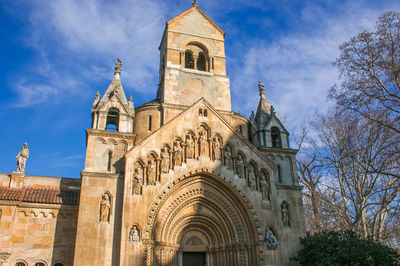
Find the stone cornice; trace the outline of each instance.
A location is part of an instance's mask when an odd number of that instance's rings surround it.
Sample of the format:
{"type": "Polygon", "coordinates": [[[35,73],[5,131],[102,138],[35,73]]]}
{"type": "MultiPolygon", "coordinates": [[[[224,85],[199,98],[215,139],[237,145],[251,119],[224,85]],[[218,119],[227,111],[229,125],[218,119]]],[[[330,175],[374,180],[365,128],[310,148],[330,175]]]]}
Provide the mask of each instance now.
{"type": "Polygon", "coordinates": [[[130,138],[134,140],[136,138],[136,134],[132,133],[122,132],[111,131],[94,129],[86,129],[86,132],[87,136],[92,135],[92,136],[109,137],[116,137],[121,138],[130,139],[130,138]]]}

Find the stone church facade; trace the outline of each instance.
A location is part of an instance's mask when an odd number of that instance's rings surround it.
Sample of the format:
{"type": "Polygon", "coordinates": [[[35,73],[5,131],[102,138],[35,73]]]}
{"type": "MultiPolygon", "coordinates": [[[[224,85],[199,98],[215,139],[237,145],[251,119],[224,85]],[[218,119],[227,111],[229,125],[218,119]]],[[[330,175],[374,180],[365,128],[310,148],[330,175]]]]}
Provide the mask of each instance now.
{"type": "Polygon", "coordinates": [[[289,134],[266,99],[263,85],[258,83],[260,99],[257,112],[248,119],[231,110],[230,86],[225,66],[224,32],[195,4],[191,8],[167,22],[160,46],[159,84],[156,99],[135,108],[132,96],[127,98],[121,84],[121,61],[117,61],[114,78],[101,98],[98,92],[92,107],[92,125],[86,132],[87,146],[85,167],[81,173],[81,179],[33,176],[18,172],[0,175],[0,265],[57,265],[288,265],[299,248],[299,237],[305,234],[305,226],[301,193],[297,178],[295,160],[296,151],[289,146],[289,134]]]}

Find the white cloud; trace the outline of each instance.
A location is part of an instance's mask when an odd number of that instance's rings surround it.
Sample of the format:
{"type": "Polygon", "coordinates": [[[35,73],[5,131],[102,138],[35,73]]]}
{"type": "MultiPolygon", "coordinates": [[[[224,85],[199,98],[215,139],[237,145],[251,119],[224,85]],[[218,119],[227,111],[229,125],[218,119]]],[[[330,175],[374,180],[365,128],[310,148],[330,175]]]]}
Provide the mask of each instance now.
{"type": "Polygon", "coordinates": [[[338,8],[342,13],[331,14],[318,6],[307,6],[302,10],[300,18],[295,22],[300,24],[295,31],[280,37],[272,41],[264,39],[255,39],[252,46],[248,47],[241,64],[235,66],[230,74],[233,94],[233,107],[238,107],[241,113],[249,114],[251,110],[255,110],[259,101],[257,82],[263,80],[266,90],[267,98],[279,113],[287,117],[290,122],[297,121],[297,123],[313,114],[315,110],[324,111],[328,109],[327,90],[337,82],[338,73],[331,64],[339,55],[338,46],[351,37],[364,30],[373,30],[377,17],[387,10],[383,9],[371,9],[361,1],[356,5],[345,4],[342,8],[338,8]]]}

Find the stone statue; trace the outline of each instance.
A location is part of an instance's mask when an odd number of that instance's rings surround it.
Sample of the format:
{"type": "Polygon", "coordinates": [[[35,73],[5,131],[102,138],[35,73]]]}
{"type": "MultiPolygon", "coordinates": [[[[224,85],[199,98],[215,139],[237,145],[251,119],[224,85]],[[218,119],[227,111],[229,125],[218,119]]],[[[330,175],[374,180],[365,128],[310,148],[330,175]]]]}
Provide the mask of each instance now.
{"type": "Polygon", "coordinates": [[[102,199],[100,203],[100,222],[104,222],[109,223],[110,219],[111,207],[110,197],[108,193],[104,193],[102,197],[102,199]]]}
{"type": "Polygon", "coordinates": [[[142,185],[143,181],[143,177],[141,173],[141,169],[137,168],[136,168],[132,177],[132,194],[141,195],[142,185]]]}
{"type": "Polygon", "coordinates": [[[256,190],[256,179],[255,170],[253,165],[250,165],[249,170],[248,178],[249,186],[252,190],[256,190]]]}
{"type": "Polygon", "coordinates": [[[290,212],[289,208],[289,204],[285,201],[284,201],[281,206],[281,211],[283,226],[286,227],[290,227],[291,225],[290,212]]]}
{"type": "Polygon", "coordinates": [[[95,98],[93,102],[92,108],[95,108],[98,103],[100,99],[100,92],[98,91],[97,90],[95,98]]]}
{"type": "Polygon", "coordinates": [[[122,73],[121,72],[121,69],[122,63],[120,59],[121,58],[117,58],[115,70],[115,75],[118,74],[122,73]]]}
{"type": "Polygon", "coordinates": [[[224,164],[227,168],[228,169],[233,169],[233,165],[231,149],[228,145],[224,150],[224,164]]]}
{"type": "Polygon", "coordinates": [[[169,151],[167,147],[163,147],[161,150],[161,172],[166,173],[170,172],[169,171],[170,165],[170,160],[169,151]]]}
{"type": "Polygon", "coordinates": [[[129,241],[131,244],[140,242],[140,236],[139,231],[137,227],[138,226],[134,226],[130,229],[129,236],[129,241]]]}
{"type": "Polygon", "coordinates": [[[193,136],[191,134],[187,134],[189,135],[186,135],[186,155],[187,159],[193,159],[194,157],[194,143],[193,136]]]}
{"type": "Polygon", "coordinates": [[[251,111],[251,115],[249,116],[249,120],[252,121],[254,121],[255,117],[254,111],[251,111]]]}
{"type": "Polygon", "coordinates": [[[174,166],[178,166],[181,165],[182,159],[182,145],[180,141],[179,140],[175,140],[177,141],[174,141],[173,151],[173,160],[174,166]]]}
{"type": "Polygon", "coordinates": [[[28,145],[25,141],[22,148],[16,157],[17,161],[17,167],[16,172],[24,174],[25,172],[25,168],[26,162],[29,157],[29,152],[28,145]]]}
{"type": "Polygon", "coordinates": [[[260,180],[260,189],[262,194],[262,198],[265,200],[270,200],[270,190],[266,176],[263,174],[262,173],[260,180]]]}
{"type": "Polygon", "coordinates": [[[269,227],[266,229],[265,236],[265,242],[267,246],[267,248],[271,250],[275,250],[277,248],[278,242],[278,241],[273,231],[269,227]]]}
{"type": "Polygon", "coordinates": [[[134,103],[133,105],[133,98],[134,97],[130,96],[128,101],[128,105],[129,107],[133,107],[134,103]]]}
{"type": "Polygon", "coordinates": [[[237,155],[236,164],[236,173],[238,176],[243,178],[244,176],[244,165],[242,157],[242,155],[240,154],[237,155]]]}
{"type": "Polygon", "coordinates": [[[217,137],[215,137],[213,141],[213,159],[216,160],[221,160],[221,143],[219,138],[217,137]]]}
{"type": "Polygon", "coordinates": [[[263,96],[265,92],[264,90],[264,86],[260,80],[258,84],[259,90],[259,91],[260,96],[263,96]]]}
{"type": "Polygon", "coordinates": [[[207,134],[205,130],[203,130],[199,132],[199,155],[206,155],[207,139],[207,134]]]}
{"type": "Polygon", "coordinates": [[[148,161],[147,172],[147,176],[148,184],[153,185],[157,184],[156,183],[156,163],[154,159],[153,158],[148,161]]]}

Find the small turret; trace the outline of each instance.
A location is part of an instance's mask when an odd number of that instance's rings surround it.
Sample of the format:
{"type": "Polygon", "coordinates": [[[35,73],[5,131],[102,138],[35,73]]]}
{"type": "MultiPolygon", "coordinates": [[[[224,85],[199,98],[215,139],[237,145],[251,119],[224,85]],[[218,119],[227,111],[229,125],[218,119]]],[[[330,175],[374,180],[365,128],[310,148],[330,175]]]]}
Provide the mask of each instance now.
{"type": "Polygon", "coordinates": [[[133,129],[134,116],[134,106],[132,96],[130,96],[128,103],[120,80],[122,61],[118,58],[117,60],[113,79],[111,83],[100,101],[100,93],[97,92],[92,108],[92,118],[93,116],[92,128],[102,130],[112,130],[122,132],[131,133],[133,129]]]}

